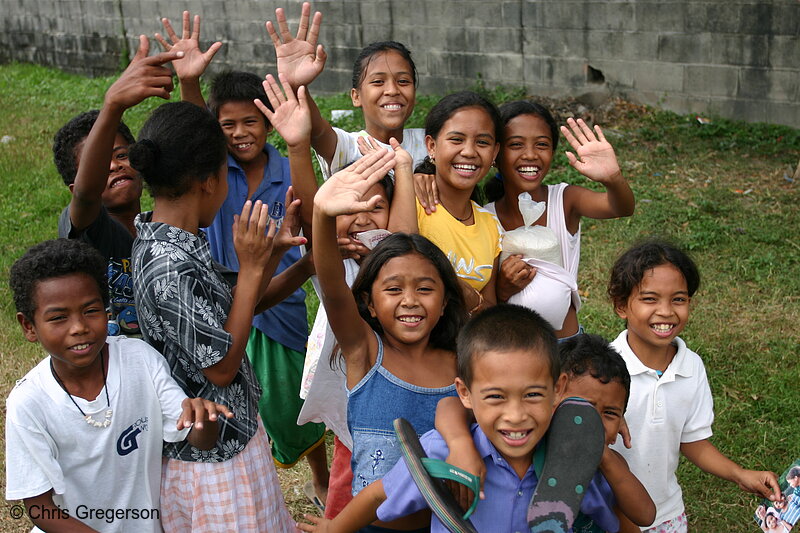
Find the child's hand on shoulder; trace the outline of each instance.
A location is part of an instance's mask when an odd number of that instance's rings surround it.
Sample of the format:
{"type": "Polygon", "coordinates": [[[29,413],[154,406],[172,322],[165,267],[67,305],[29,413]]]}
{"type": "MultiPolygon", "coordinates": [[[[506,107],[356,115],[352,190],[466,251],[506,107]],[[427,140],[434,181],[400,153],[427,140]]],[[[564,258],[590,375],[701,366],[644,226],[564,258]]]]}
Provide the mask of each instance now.
{"type": "Polygon", "coordinates": [[[290,147],[301,145],[310,145],[310,138],[312,127],[311,115],[306,97],[306,90],[304,86],[298,87],[296,97],[284,73],[279,75],[282,88],[272,75],[268,75],[263,83],[263,87],[272,107],[272,111],[259,99],[254,100],[255,104],[290,147]]]}
{"type": "Polygon", "coordinates": [[[216,53],[222,47],[222,43],[218,41],[211,44],[206,52],[202,52],[199,46],[200,24],[200,15],[194,15],[193,24],[190,25],[190,11],[183,11],[182,18],[182,34],[179,39],[168,18],[162,18],[161,20],[169,40],[168,42],[159,32],[154,35],[156,39],[165,51],[178,52],[183,52],[183,58],[172,63],[177,75],[180,80],[199,80],[216,53]]]}
{"type": "Polygon", "coordinates": [[[395,164],[395,152],[381,148],[360,159],[351,165],[337,172],[320,187],[314,199],[314,207],[326,216],[334,217],[339,215],[370,211],[376,206],[381,199],[381,195],[376,195],[365,201],[360,200],[371,187],[380,181],[395,164]]]}
{"type": "Polygon", "coordinates": [[[321,12],[315,12],[309,28],[310,8],[310,3],[304,2],[301,9],[300,21],[296,37],[292,37],[282,8],[276,9],[276,18],[280,32],[280,36],[271,21],[266,21],[266,28],[275,48],[278,72],[284,75],[287,81],[292,87],[296,88],[310,84],[323,71],[327,56],[322,45],[317,44],[322,18],[321,12]]]}
{"type": "Polygon", "coordinates": [[[160,53],[149,57],[149,40],[145,35],[139,35],[139,48],[128,66],[122,74],[107,91],[105,97],[105,105],[115,107],[118,111],[123,111],[138,104],[147,98],[153,96],[168,99],[173,88],[172,73],[164,64],[173,60],[183,57],[183,51],[172,51],[160,53]]]}
{"type": "Polygon", "coordinates": [[[233,418],[234,414],[225,406],[200,397],[196,398],[185,398],[181,404],[182,412],[177,422],[177,429],[180,430],[187,428],[196,427],[198,430],[203,429],[204,422],[216,422],[220,414],[228,418],[233,418]]]}
{"type": "Polygon", "coordinates": [[[613,147],[606,139],[600,127],[595,124],[594,131],[581,119],[568,118],[567,123],[569,128],[561,126],[560,130],[577,154],[567,151],[566,155],[572,167],[591,180],[604,184],[624,179],[621,172],[613,147]]]}
{"type": "Polygon", "coordinates": [[[297,527],[302,531],[307,532],[324,533],[332,531],[334,530],[330,527],[331,520],[312,515],[306,514],[302,516],[308,523],[298,522],[297,527]]]}

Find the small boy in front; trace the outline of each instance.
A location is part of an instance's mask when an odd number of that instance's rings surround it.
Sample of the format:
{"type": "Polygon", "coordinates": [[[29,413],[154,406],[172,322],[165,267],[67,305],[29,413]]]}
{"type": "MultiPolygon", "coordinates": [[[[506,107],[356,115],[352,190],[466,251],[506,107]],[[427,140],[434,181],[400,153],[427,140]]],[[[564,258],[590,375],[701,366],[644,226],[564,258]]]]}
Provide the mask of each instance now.
{"type": "Polygon", "coordinates": [[[160,532],[160,486],[162,441],[177,442],[186,439],[200,449],[210,449],[217,439],[217,415],[234,416],[226,407],[198,398],[189,400],[170,374],[165,358],[142,340],[107,336],[107,265],[103,257],[89,245],[78,240],[58,239],[33,246],[11,267],[10,280],[19,323],[27,340],[39,343],[49,355],[18,382],[7,399],[6,440],[6,499],[22,499],[35,526],[46,531],[125,531],[160,532]]]}
{"type": "MultiPolygon", "coordinates": [[[[473,412],[476,422],[471,428],[473,442],[486,467],[484,487],[485,498],[479,502],[470,520],[478,531],[507,532],[528,531],[527,509],[538,480],[533,465],[534,450],[548,429],[554,408],[562,396],[567,378],[562,374],[555,335],[551,326],[533,311],[514,305],[497,305],[474,317],[461,331],[457,342],[458,372],[456,387],[462,404],[473,412]]],[[[303,531],[354,531],[377,519],[388,521],[425,508],[425,501],[411,478],[405,462],[401,461],[382,479],[366,488],[332,521],[306,516],[314,525],[300,524],[303,531]]],[[[445,441],[435,429],[422,436],[421,442],[428,456],[444,460],[450,454],[445,441]]],[[[603,506],[601,502],[593,502],[592,494],[599,492],[592,482],[580,507],[586,510],[603,506]]],[[[445,526],[434,515],[431,525],[431,532],[446,532],[445,526]]],[[[608,517],[589,512],[589,516],[604,526],[608,517]]]]}

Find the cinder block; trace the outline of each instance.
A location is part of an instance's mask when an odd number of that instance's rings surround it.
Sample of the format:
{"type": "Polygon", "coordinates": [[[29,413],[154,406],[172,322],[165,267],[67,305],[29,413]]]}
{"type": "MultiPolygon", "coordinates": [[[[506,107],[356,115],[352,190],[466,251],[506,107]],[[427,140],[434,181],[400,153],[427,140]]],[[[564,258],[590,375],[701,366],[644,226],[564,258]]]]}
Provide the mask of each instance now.
{"type": "Polygon", "coordinates": [[[584,57],[586,50],[585,44],[586,32],[579,30],[540,29],[533,32],[526,32],[525,39],[523,43],[523,53],[547,56],[552,56],[557,58],[564,57],[584,57]]]}
{"type": "Polygon", "coordinates": [[[667,92],[671,91],[680,92],[683,90],[684,74],[684,69],[683,65],[679,65],[661,62],[643,62],[639,63],[631,63],[631,69],[633,73],[635,88],[644,91],[658,91],[667,92]]]}
{"type": "MultiPolygon", "coordinates": [[[[389,21],[394,19],[391,16],[392,3],[388,0],[375,0],[367,2],[361,2],[359,7],[361,20],[362,24],[381,24],[388,25],[389,21]]],[[[319,6],[315,6],[317,10],[323,11],[323,17],[325,4],[319,6]]]]}
{"type": "Polygon", "coordinates": [[[769,91],[762,97],[768,100],[778,102],[793,102],[797,103],[798,85],[800,85],[800,76],[796,70],[771,70],[766,73],[770,87],[769,91]]]}
{"type": "Polygon", "coordinates": [[[800,3],[796,2],[792,3],[788,3],[777,4],[773,5],[772,28],[772,35],[791,36],[800,36],[800,3]]]}
{"type": "Polygon", "coordinates": [[[499,53],[522,53],[522,30],[514,28],[508,28],[501,31],[487,29],[480,31],[480,48],[476,51],[488,54],[499,53]]]}
{"type": "Polygon", "coordinates": [[[766,117],[764,120],[770,123],[787,125],[796,128],[800,121],[800,105],[796,100],[792,103],[780,103],[770,102],[766,103],[766,117]]]}
{"type": "Polygon", "coordinates": [[[501,23],[503,27],[520,27],[523,25],[522,6],[525,0],[518,0],[516,1],[504,1],[501,5],[501,23]]]}
{"type": "Polygon", "coordinates": [[[800,62],[800,37],[778,35],[780,36],[773,36],[769,41],[769,51],[768,55],[769,61],[769,66],[773,68],[792,68],[797,69],[800,62]]]}
{"type": "Polygon", "coordinates": [[[521,0],[522,22],[523,27],[527,30],[546,27],[546,22],[544,18],[544,10],[542,6],[542,2],[538,2],[534,0],[521,0]]]}
{"type": "Polygon", "coordinates": [[[770,78],[768,69],[758,68],[741,68],[739,71],[739,90],[737,96],[741,98],[749,98],[762,99],[771,89],[772,81],[770,78]]]}
{"type": "Polygon", "coordinates": [[[687,3],[683,2],[636,2],[634,5],[634,18],[629,20],[625,21],[624,29],[629,30],[633,29],[631,22],[635,20],[635,29],[642,32],[654,31],[655,32],[684,32],[686,28],[687,3]]]}
{"type": "Polygon", "coordinates": [[[585,32],[585,55],[591,59],[607,59],[622,58],[624,55],[623,46],[623,42],[627,37],[626,33],[614,31],[597,31],[585,32]]]}
{"type": "Polygon", "coordinates": [[[543,76],[542,72],[544,60],[542,57],[538,57],[525,54],[522,59],[522,76],[525,86],[528,87],[542,83],[543,76]]]}
{"type": "Polygon", "coordinates": [[[634,73],[631,67],[632,62],[612,59],[606,60],[601,60],[593,58],[587,61],[587,65],[597,70],[601,71],[605,79],[605,83],[613,90],[618,90],[625,87],[632,88],[635,82],[634,73]]]}
{"type": "Polygon", "coordinates": [[[658,57],[658,51],[659,37],[658,33],[652,32],[626,32],[620,33],[622,41],[622,51],[619,57],[614,59],[618,59],[638,61],[645,60],[656,60],[658,57]]]}
{"type": "Polygon", "coordinates": [[[678,63],[710,63],[710,46],[711,38],[710,34],[660,34],[658,40],[658,52],[657,56],[660,61],[678,63]]]}
{"type": "MultiPolygon", "coordinates": [[[[542,27],[557,29],[589,29],[588,21],[589,11],[585,3],[578,4],[567,2],[543,2],[541,5],[541,11],[540,15],[543,21],[542,27]]],[[[592,26],[592,27],[600,29],[600,26],[592,26]]]]}
{"type": "Polygon", "coordinates": [[[700,95],[734,97],[738,91],[738,68],[734,67],[714,66],[690,66],[685,66],[685,83],[684,92],[695,95],[700,95]]]}
{"type": "Polygon", "coordinates": [[[770,33],[772,29],[773,11],[773,2],[750,2],[738,6],[740,11],[739,20],[739,32],[746,34],[766,35],[770,33]]]}
{"type": "Polygon", "coordinates": [[[701,18],[696,22],[705,23],[704,26],[696,31],[706,31],[718,33],[737,33],[740,29],[740,12],[736,3],[722,1],[724,2],[715,2],[706,4],[705,18],[701,18]]]}
{"type": "Polygon", "coordinates": [[[711,42],[711,52],[710,63],[722,65],[763,66],[767,66],[769,57],[768,50],[768,38],[763,35],[725,34],[714,34],[710,36],[711,42]]]}

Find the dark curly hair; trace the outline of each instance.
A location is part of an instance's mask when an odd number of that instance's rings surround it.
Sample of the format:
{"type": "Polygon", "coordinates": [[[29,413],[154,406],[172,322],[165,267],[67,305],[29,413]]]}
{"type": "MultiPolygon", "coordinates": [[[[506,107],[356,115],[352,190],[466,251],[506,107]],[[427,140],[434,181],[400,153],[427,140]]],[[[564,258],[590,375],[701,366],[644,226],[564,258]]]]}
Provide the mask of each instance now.
{"type": "Polygon", "coordinates": [[[560,360],[558,355],[556,335],[551,325],[536,312],[521,306],[510,304],[498,304],[473,317],[462,329],[457,338],[457,355],[458,375],[469,388],[472,384],[474,361],[489,351],[502,352],[521,350],[535,352],[546,359],[554,384],[561,374],[560,360]]]}
{"type": "MultiPolygon", "coordinates": [[[[263,88],[262,79],[254,74],[242,71],[223,71],[214,78],[211,84],[208,102],[208,108],[215,117],[219,118],[220,107],[229,102],[245,102],[252,103],[256,98],[272,111],[272,107],[263,88]]],[[[262,113],[257,111],[269,127],[270,123],[262,113]]]]}
{"type": "Polygon", "coordinates": [[[468,316],[458,280],[452,265],[442,251],[428,239],[417,234],[395,233],[382,241],[365,259],[353,284],[352,289],[361,317],[378,333],[382,334],[383,330],[377,319],[371,316],[368,307],[370,303],[372,286],[382,267],[391,259],[415,253],[424,257],[435,267],[442,279],[445,295],[445,305],[444,312],[431,332],[429,343],[436,348],[450,350],[454,348],[456,336],[468,316]]]}
{"type": "Polygon", "coordinates": [[[625,404],[626,407],[630,393],[630,375],[623,359],[617,351],[601,336],[592,334],[580,334],[561,341],[558,346],[561,360],[562,372],[566,373],[570,378],[583,376],[587,374],[605,384],[612,382],[619,382],[626,391],[625,404]]]}
{"type": "Polygon", "coordinates": [[[361,50],[354,63],[352,79],[352,88],[359,89],[361,84],[364,79],[367,68],[374,57],[378,54],[392,51],[397,53],[405,60],[409,63],[410,68],[414,85],[417,86],[417,70],[415,64],[407,47],[401,43],[394,41],[379,41],[370,44],[361,50]]]}
{"type": "Polygon", "coordinates": [[[73,239],[56,239],[40,243],[30,248],[10,267],[9,284],[12,292],[16,310],[32,322],[37,303],[33,296],[37,283],[49,279],[80,273],[88,275],[96,281],[100,295],[106,307],[109,302],[107,279],[107,262],[96,249],[84,242],[73,239]]]}
{"type": "MultiPolygon", "coordinates": [[[[548,109],[542,105],[536,102],[525,100],[503,103],[499,108],[499,111],[504,127],[513,119],[521,115],[532,115],[541,117],[547,124],[551,135],[552,150],[555,155],[557,149],[559,138],[559,128],[554,118],[548,109]]],[[[504,186],[501,175],[498,172],[497,179],[492,179],[487,181],[484,187],[484,195],[488,202],[494,202],[501,198],[505,193],[504,186]]],[[[503,155],[502,147],[498,155],[498,160],[502,159],[503,155]]]]}
{"type": "MultiPolygon", "coordinates": [[[[99,110],[90,110],[74,117],[58,130],[54,137],[52,149],[55,165],[66,186],[73,184],[77,174],[76,147],[82,143],[88,135],[94,124],[99,114],[99,110]]],[[[127,125],[120,121],[117,131],[124,138],[128,144],[133,144],[135,139],[127,125]]]]}
{"type": "Polygon", "coordinates": [[[129,148],[129,157],[132,167],[140,172],[148,188],[154,197],[180,197],[190,189],[194,181],[204,181],[216,173],[226,159],[227,150],[225,137],[217,120],[207,111],[187,102],[165,103],[154,110],[145,123],[139,135],[139,140],[129,148]]]}
{"type": "Polygon", "coordinates": [[[646,272],[663,264],[672,264],[682,273],[686,281],[689,297],[693,296],[700,284],[700,276],[696,265],[686,253],[671,243],[657,239],[647,239],[634,245],[622,254],[613,265],[608,286],[608,294],[614,305],[617,306],[625,304],[632,293],[641,283],[646,272]]]}

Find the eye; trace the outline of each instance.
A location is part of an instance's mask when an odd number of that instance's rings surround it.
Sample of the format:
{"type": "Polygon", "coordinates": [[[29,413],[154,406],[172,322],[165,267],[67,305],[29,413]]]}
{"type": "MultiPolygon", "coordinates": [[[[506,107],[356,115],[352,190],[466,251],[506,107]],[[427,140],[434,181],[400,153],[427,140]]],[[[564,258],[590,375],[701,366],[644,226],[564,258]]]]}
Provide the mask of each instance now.
{"type": "Polygon", "coordinates": [[[543,394],[539,392],[532,391],[527,393],[526,393],[525,397],[527,398],[525,399],[536,399],[543,398],[543,394]]]}
{"type": "Polygon", "coordinates": [[[603,415],[607,417],[616,419],[620,417],[620,416],[619,412],[607,410],[603,412],[603,415]]]}
{"type": "Polygon", "coordinates": [[[651,296],[644,296],[640,298],[641,301],[649,303],[652,303],[656,301],[656,298],[651,296]]]}
{"type": "Polygon", "coordinates": [[[523,143],[516,141],[506,144],[507,148],[514,149],[518,149],[522,147],[523,147],[523,143]]]}
{"type": "Polygon", "coordinates": [[[380,79],[376,79],[369,82],[370,85],[382,85],[384,82],[384,80],[380,79]]]}
{"type": "Polygon", "coordinates": [[[503,400],[503,396],[500,394],[495,393],[497,394],[487,394],[484,398],[484,400],[491,401],[499,401],[503,400]]]}
{"type": "Polygon", "coordinates": [[[482,146],[488,146],[492,144],[490,141],[483,139],[479,139],[476,143],[482,146]]]}
{"type": "Polygon", "coordinates": [[[682,304],[688,302],[688,298],[684,297],[675,297],[673,300],[674,302],[682,304]]]}
{"type": "Polygon", "coordinates": [[[453,143],[459,143],[463,142],[463,138],[459,136],[449,136],[447,140],[453,143]]]}
{"type": "Polygon", "coordinates": [[[419,287],[417,290],[420,292],[429,293],[434,291],[434,288],[430,287],[419,287]]]}
{"type": "Polygon", "coordinates": [[[402,78],[396,81],[399,85],[403,85],[405,86],[410,85],[414,82],[412,80],[404,78],[402,78]]]}
{"type": "Polygon", "coordinates": [[[52,315],[48,317],[47,316],[46,322],[57,322],[66,319],[65,315],[58,314],[60,315],[52,315]]]}
{"type": "Polygon", "coordinates": [[[126,152],[121,152],[116,155],[116,159],[121,160],[127,160],[128,158],[128,153],[126,152]]]}
{"type": "Polygon", "coordinates": [[[384,289],[385,292],[399,292],[401,291],[401,287],[391,286],[384,289]]]}
{"type": "Polygon", "coordinates": [[[550,143],[546,142],[541,142],[536,144],[537,147],[543,149],[550,149],[551,147],[550,143]]]}

